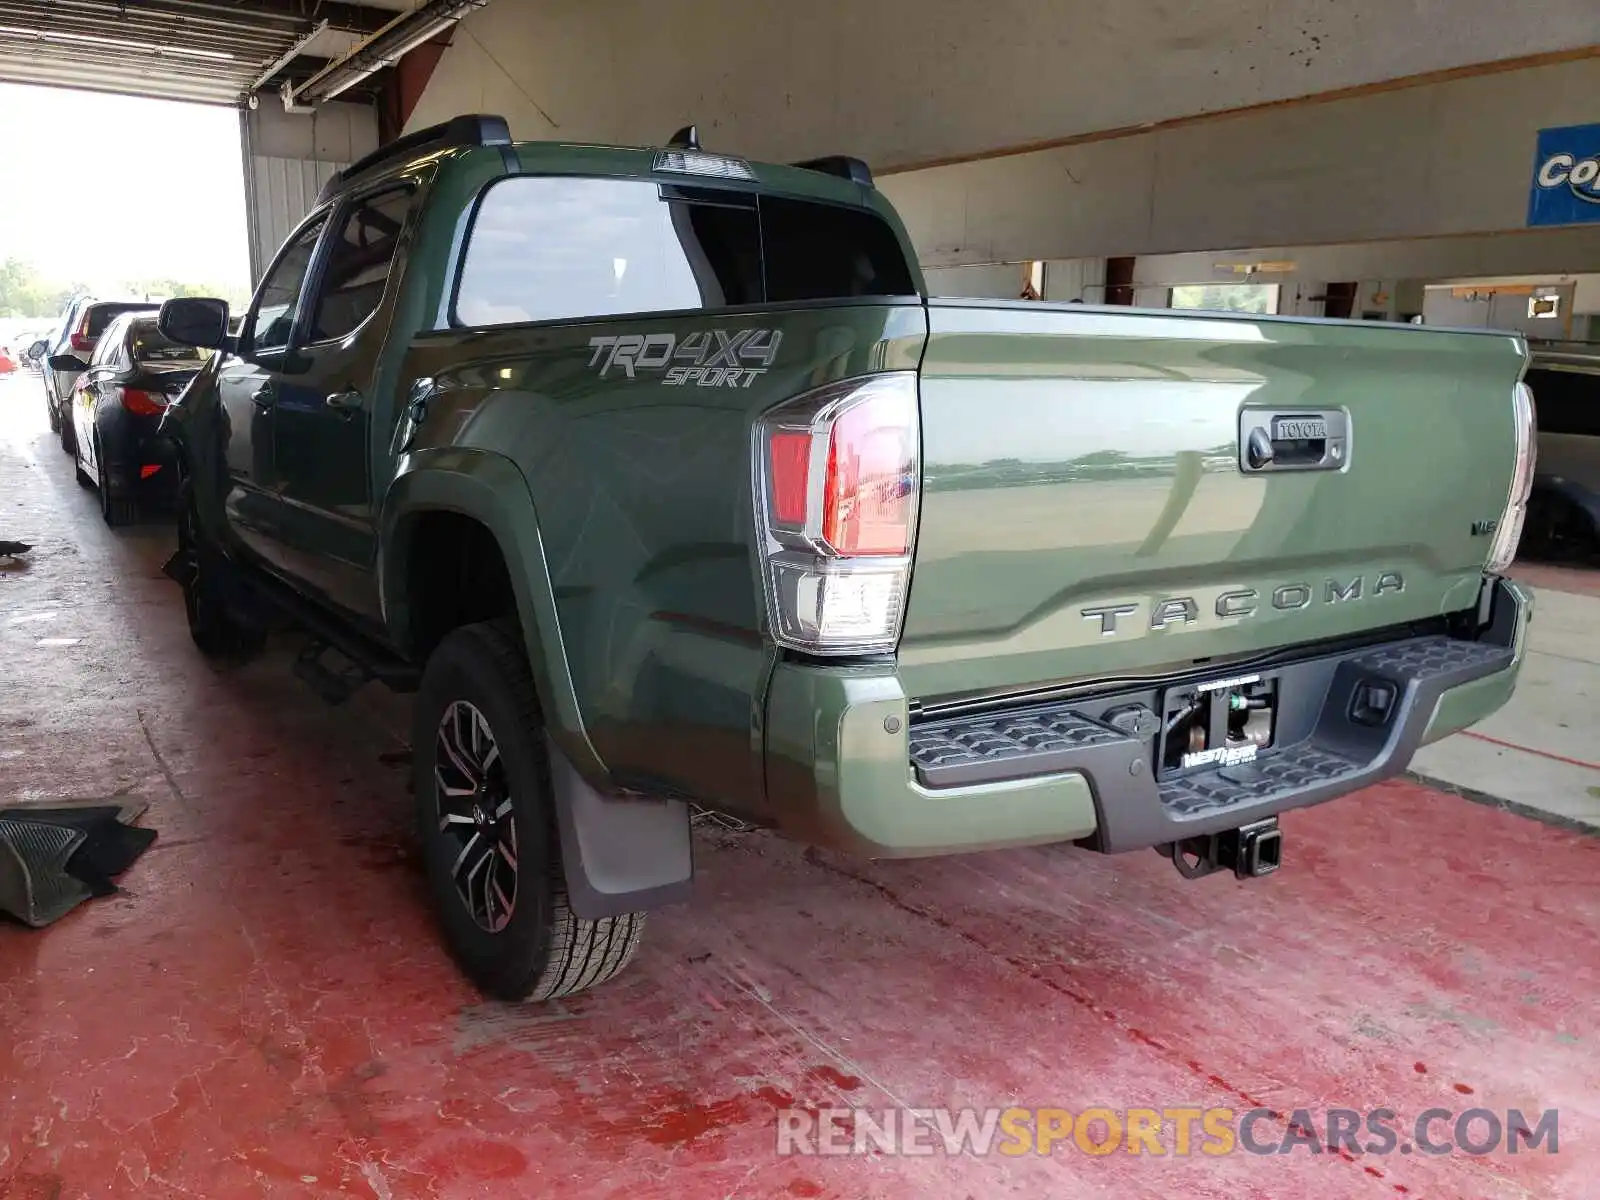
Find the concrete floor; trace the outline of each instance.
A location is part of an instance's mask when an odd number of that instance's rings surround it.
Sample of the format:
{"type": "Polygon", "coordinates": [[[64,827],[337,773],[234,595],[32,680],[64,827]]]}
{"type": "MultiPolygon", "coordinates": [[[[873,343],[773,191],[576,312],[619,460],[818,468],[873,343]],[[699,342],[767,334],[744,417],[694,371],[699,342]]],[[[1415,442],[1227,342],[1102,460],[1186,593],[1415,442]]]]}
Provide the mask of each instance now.
{"type": "MultiPolygon", "coordinates": [[[[111,533],[44,428],[36,380],[0,381],[0,533],[37,543],[25,566],[0,570],[0,796],[142,796],[160,839],[123,879],[123,894],[90,903],[47,931],[0,927],[0,1197],[159,1196],[1078,1197],[1594,1197],[1600,1147],[1600,839],[1403,780],[1286,819],[1286,869],[1265,882],[1184,881],[1154,853],[1107,858],[1064,847],[885,865],[811,853],[762,833],[701,830],[696,901],[655,917],[635,966],[610,987],[548,1008],[485,1004],[445,960],[424,907],[398,750],[405,704],[371,689],[330,713],[290,676],[282,651],[239,671],[213,671],[190,647],[176,588],[158,574],[171,534],[160,524],[111,533]],[[1427,1108],[1560,1109],[1560,1153],[1159,1157],[1116,1155],[776,1157],[776,1112],[794,1106],[1014,1106],[1088,1106],[1396,1110],[1404,1127],[1427,1108]]],[[[1593,763],[1594,713],[1553,702],[1594,659],[1595,608],[1541,594],[1539,655],[1513,708],[1485,727],[1497,742],[1459,739],[1434,752],[1428,771],[1481,789],[1494,781],[1464,755],[1494,755],[1518,787],[1565,763],[1503,742],[1593,763]]]]}
{"type": "Polygon", "coordinates": [[[1600,830],[1600,634],[1600,573],[1527,565],[1514,572],[1536,589],[1535,619],[1530,628],[1529,650],[1512,702],[1473,729],[1423,749],[1413,761],[1414,773],[1470,789],[1600,830]]]}

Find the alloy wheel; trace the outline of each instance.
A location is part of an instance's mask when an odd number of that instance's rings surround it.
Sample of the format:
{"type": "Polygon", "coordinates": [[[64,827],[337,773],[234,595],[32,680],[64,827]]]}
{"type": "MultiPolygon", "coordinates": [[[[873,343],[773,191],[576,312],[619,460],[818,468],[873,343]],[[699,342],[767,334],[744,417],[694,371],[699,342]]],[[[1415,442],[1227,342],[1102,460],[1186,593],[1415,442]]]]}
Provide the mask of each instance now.
{"type": "Polygon", "coordinates": [[[447,706],[437,729],[434,777],[438,831],[449,841],[454,852],[450,872],[458,895],[477,926],[493,934],[505,929],[515,910],[517,891],[518,843],[514,813],[503,760],[494,734],[482,712],[469,701],[454,701],[447,706]]]}

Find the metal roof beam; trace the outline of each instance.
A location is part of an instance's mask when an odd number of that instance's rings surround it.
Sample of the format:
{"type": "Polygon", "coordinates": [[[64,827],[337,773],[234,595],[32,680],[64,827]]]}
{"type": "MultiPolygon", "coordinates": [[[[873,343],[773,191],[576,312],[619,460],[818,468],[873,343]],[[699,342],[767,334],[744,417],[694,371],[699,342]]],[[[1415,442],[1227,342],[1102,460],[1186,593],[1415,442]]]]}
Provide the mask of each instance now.
{"type": "MultiPolygon", "coordinates": [[[[366,34],[374,33],[397,16],[395,11],[357,3],[342,2],[338,0],[239,0],[235,4],[222,0],[142,0],[140,6],[218,14],[242,20],[252,19],[297,24],[302,30],[321,20],[327,20],[331,28],[366,34]]],[[[119,0],[102,0],[108,7],[117,8],[119,0]]]]}
{"type": "Polygon", "coordinates": [[[85,75],[81,64],[41,61],[19,65],[0,64],[0,80],[12,83],[158,99],[227,105],[232,106],[237,102],[237,86],[230,82],[187,79],[167,75],[155,76],[119,72],[85,75]]]}
{"type": "Polygon", "coordinates": [[[332,0],[67,0],[8,0],[0,6],[0,80],[171,98],[235,102],[263,78],[305,77],[329,68],[329,60],[298,55],[320,31],[331,29],[364,37],[395,24],[404,14],[370,5],[332,0]]]}
{"type": "Polygon", "coordinates": [[[31,54],[70,55],[88,66],[98,60],[126,57],[139,59],[148,58],[182,64],[186,69],[213,66],[227,69],[248,79],[257,70],[261,57],[260,50],[204,47],[155,38],[134,39],[125,36],[120,38],[72,32],[36,33],[0,24],[0,38],[9,43],[7,51],[25,48],[31,54]]]}
{"type": "Polygon", "coordinates": [[[283,95],[285,104],[321,103],[332,99],[383,69],[390,67],[412,49],[453,26],[468,15],[485,7],[490,0],[426,0],[407,12],[398,14],[380,31],[304,83],[285,91],[283,95]]]}
{"type": "Polygon", "coordinates": [[[79,56],[45,53],[37,53],[24,58],[0,58],[0,77],[9,77],[26,72],[32,64],[58,64],[65,68],[76,68],[79,77],[86,83],[103,74],[136,75],[156,80],[171,74],[175,78],[232,84],[236,94],[241,87],[240,73],[235,67],[193,62],[178,62],[169,58],[127,56],[100,60],[87,63],[79,56]]]}
{"type": "Polygon", "coordinates": [[[241,31],[184,36],[188,31],[170,26],[136,19],[123,22],[95,18],[35,24],[28,20],[30,13],[12,8],[0,15],[0,28],[9,38],[20,41],[60,44],[81,44],[87,47],[126,41],[144,42],[165,45],[185,44],[200,50],[215,52],[236,52],[259,57],[277,52],[292,38],[280,33],[267,34],[241,31]]]}
{"type": "Polygon", "coordinates": [[[51,0],[43,3],[20,0],[3,5],[6,15],[29,13],[53,25],[69,24],[78,19],[172,21],[194,29],[232,30],[293,38],[325,20],[329,28],[367,35],[394,19],[395,12],[366,5],[333,2],[301,3],[296,0],[244,0],[232,4],[215,0],[141,0],[134,6],[115,0],[51,0]]]}
{"type": "MultiPolygon", "coordinates": [[[[287,81],[304,81],[331,66],[336,60],[321,56],[301,54],[297,56],[289,63],[277,71],[256,90],[276,91],[287,81]]],[[[376,74],[354,85],[350,91],[365,95],[376,87],[369,87],[377,78],[376,74]]]]}

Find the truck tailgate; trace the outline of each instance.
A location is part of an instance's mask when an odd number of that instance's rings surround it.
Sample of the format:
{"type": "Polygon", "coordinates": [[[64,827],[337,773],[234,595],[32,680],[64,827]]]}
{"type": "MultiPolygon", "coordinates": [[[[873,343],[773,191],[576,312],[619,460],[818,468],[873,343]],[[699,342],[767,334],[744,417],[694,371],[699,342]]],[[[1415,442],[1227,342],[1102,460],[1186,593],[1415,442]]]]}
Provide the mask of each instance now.
{"type": "Polygon", "coordinates": [[[1524,368],[1524,344],[1514,335],[1420,329],[1412,326],[1096,309],[1004,302],[934,300],[920,379],[924,484],[914,570],[900,650],[901,675],[911,695],[926,699],[1016,690],[1063,681],[1132,675],[1355,633],[1472,607],[1514,467],[1513,392],[1524,368]],[[1256,425],[1274,458],[1255,470],[1240,446],[1256,425]]]}

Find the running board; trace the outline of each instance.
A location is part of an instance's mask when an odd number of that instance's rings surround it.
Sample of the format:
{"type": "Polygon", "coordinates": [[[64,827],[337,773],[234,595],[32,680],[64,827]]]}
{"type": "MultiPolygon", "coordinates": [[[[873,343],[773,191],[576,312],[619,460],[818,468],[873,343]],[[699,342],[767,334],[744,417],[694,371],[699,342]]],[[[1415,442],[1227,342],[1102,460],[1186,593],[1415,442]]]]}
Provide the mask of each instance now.
{"type": "MultiPolygon", "coordinates": [[[[320,606],[269,575],[253,570],[240,573],[241,579],[264,602],[310,633],[320,647],[311,657],[319,659],[323,648],[331,647],[361,670],[363,683],[368,679],[377,680],[396,692],[415,692],[422,674],[418,668],[328,613],[320,606]]],[[[318,670],[327,671],[320,663],[303,673],[297,660],[296,673],[320,692],[327,681],[311,682],[318,670]]],[[[337,691],[342,684],[335,684],[332,690],[337,691]]],[[[330,672],[337,679],[340,672],[330,672]]]]}
{"type": "Polygon", "coordinates": [[[313,639],[297,655],[292,672],[313,690],[325,703],[336,707],[344,703],[373,677],[361,664],[345,659],[349,665],[331,667],[324,659],[331,648],[327,643],[313,639]]]}

